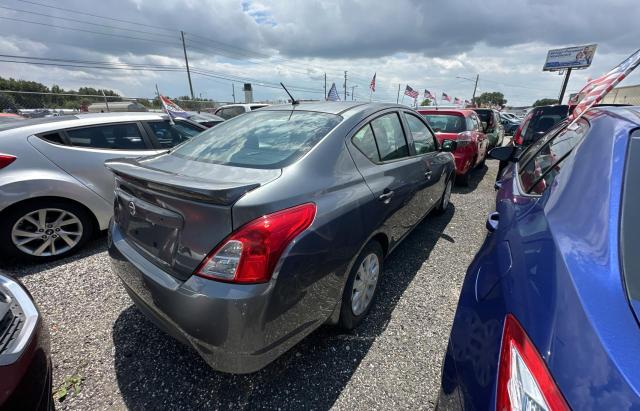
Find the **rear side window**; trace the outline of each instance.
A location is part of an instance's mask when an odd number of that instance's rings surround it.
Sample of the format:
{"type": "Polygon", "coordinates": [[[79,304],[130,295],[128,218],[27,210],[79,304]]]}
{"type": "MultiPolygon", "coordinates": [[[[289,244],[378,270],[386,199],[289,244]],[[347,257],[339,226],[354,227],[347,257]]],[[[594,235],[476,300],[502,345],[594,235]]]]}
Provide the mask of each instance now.
{"type": "Polygon", "coordinates": [[[106,149],[138,150],[147,148],[136,123],[125,123],[121,124],[112,124],[67,130],[66,132],[72,145],[79,147],[106,149]]]}
{"type": "Polygon", "coordinates": [[[51,132],[53,133],[48,133],[40,135],[39,137],[44,140],[51,143],[63,145],[65,144],[59,132],[51,132]]]}
{"type": "Polygon", "coordinates": [[[629,298],[634,302],[634,308],[640,299],[640,255],[638,251],[638,232],[640,232],[640,190],[640,131],[636,130],[631,137],[627,154],[623,185],[620,227],[620,251],[625,284],[629,298]]]}
{"type": "Polygon", "coordinates": [[[367,124],[366,126],[361,129],[353,136],[352,141],[355,146],[369,159],[374,162],[380,162],[380,159],[371,125],[367,124]]]}
{"type": "Polygon", "coordinates": [[[164,148],[171,148],[181,143],[202,132],[202,130],[187,123],[179,121],[175,121],[173,125],[168,121],[147,122],[153,134],[161,147],[164,148]]]}
{"type": "Polygon", "coordinates": [[[371,122],[372,127],[374,132],[381,160],[386,161],[407,157],[409,153],[407,144],[400,120],[397,113],[390,113],[377,118],[371,122]]]}
{"type": "Polygon", "coordinates": [[[582,119],[576,123],[562,130],[539,149],[528,162],[524,163],[519,172],[521,182],[525,192],[532,194],[541,194],[546,188],[550,186],[561,169],[563,165],[563,161],[573,149],[584,137],[589,129],[589,125],[586,120],[582,119]]]}
{"type": "Polygon", "coordinates": [[[229,119],[244,113],[245,112],[244,108],[240,106],[235,106],[237,107],[229,107],[220,109],[216,114],[217,115],[225,119],[229,119]]]}
{"type": "Polygon", "coordinates": [[[265,106],[261,105],[253,105],[255,106],[250,106],[251,111],[252,110],[256,110],[265,106]]]}
{"type": "Polygon", "coordinates": [[[177,147],[171,154],[196,161],[255,168],[281,168],[294,162],[310,150],[327,134],[342,121],[342,117],[333,114],[303,111],[287,111],[257,110],[224,122],[217,126],[202,132],[199,136],[177,147]]]}
{"type": "Polygon", "coordinates": [[[435,138],[428,128],[420,119],[413,115],[405,112],[405,117],[414,142],[415,149],[417,154],[425,154],[436,150],[435,138]]]}

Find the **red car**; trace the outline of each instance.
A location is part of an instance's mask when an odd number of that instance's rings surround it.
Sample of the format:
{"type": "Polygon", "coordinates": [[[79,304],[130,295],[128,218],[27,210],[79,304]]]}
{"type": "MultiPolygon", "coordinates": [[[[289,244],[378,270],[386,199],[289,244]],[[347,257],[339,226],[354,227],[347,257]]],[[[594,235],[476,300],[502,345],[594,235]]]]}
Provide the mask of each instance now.
{"type": "Polygon", "coordinates": [[[477,166],[484,163],[487,153],[489,141],[486,136],[482,131],[482,125],[477,115],[473,110],[467,109],[435,109],[437,108],[423,109],[419,108],[417,111],[424,116],[427,121],[435,132],[437,139],[441,144],[445,139],[456,141],[457,147],[453,153],[455,161],[457,181],[464,185],[468,185],[470,171],[477,166]]]}

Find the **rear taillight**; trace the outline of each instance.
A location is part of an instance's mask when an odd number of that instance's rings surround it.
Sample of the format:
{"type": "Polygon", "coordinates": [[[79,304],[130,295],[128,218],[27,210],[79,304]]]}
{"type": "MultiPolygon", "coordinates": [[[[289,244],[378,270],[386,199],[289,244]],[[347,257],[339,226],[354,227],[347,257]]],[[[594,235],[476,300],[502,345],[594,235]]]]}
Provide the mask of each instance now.
{"type": "Polygon", "coordinates": [[[10,155],[4,154],[0,154],[0,169],[2,169],[10,164],[17,159],[15,158],[17,157],[10,155]]]}
{"type": "Polygon", "coordinates": [[[271,277],[276,264],[287,246],[301,233],[309,227],[313,221],[316,213],[316,205],[308,203],[263,216],[244,225],[228,237],[206,257],[196,271],[196,275],[206,278],[229,282],[242,283],[260,283],[269,281],[271,277]]]}
{"type": "Polygon", "coordinates": [[[534,346],[514,316],[508,314],[505,319],[498,375],[497,410],[569,410],[568,406],[550,374],[544,362],[534,346]]]}
{"type": "Polygon", "coordinates": [[[459,148],[464,147],[472,143],[473,142],[472,137],[470,132],[460,132],[462,133],[458,133],[458,134],[455,141],[456,141],[456,147],[459,148]]]}

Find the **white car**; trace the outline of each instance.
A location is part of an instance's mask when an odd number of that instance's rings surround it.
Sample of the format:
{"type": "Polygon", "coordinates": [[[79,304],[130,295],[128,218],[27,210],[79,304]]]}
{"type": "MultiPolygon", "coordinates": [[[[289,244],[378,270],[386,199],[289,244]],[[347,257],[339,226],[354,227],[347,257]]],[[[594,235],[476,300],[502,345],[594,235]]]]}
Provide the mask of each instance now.
{"type": "Polygon", "coordinates": [[[227,120],[234,117],[244,113],[258,109],[264,107],[269,106],[269,104],[262,104],[258,103],[254,104],[231,104],[222,106],[216,110],[214,114],[227,120]]]}

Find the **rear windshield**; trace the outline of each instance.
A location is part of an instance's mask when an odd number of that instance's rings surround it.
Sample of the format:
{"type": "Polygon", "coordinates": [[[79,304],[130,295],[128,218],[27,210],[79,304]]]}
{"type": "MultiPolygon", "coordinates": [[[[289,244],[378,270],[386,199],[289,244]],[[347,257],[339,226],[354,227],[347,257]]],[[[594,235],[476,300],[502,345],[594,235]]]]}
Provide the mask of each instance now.
{"type": "Polygon", "coordinates": [[[423,116],[431,126],[435,132],[452,133],[458,133],[466,131],[465,128],[465,117],[457,115],[437,114],[425,114],[423,116]]]}
{"type": "Polygon", "coordinates": [[[215,127],[203,132],[197,137],[176,148],[171,154],[187,159],[204,162],[254,168],[281,168],[294,162],[316,145],[327,133],[340,123],[342,117],[332,114],[302,111],[262,111],[258,110],[226,121],[215,127]]]}
{"type": "Polygon", "coordinates": [[[490,124],[492,116],[491,117],[492,111],[490,110],[475,110],[477,114],[481,121],[481,122],[485,122],[488,124],[490,124]]]}

